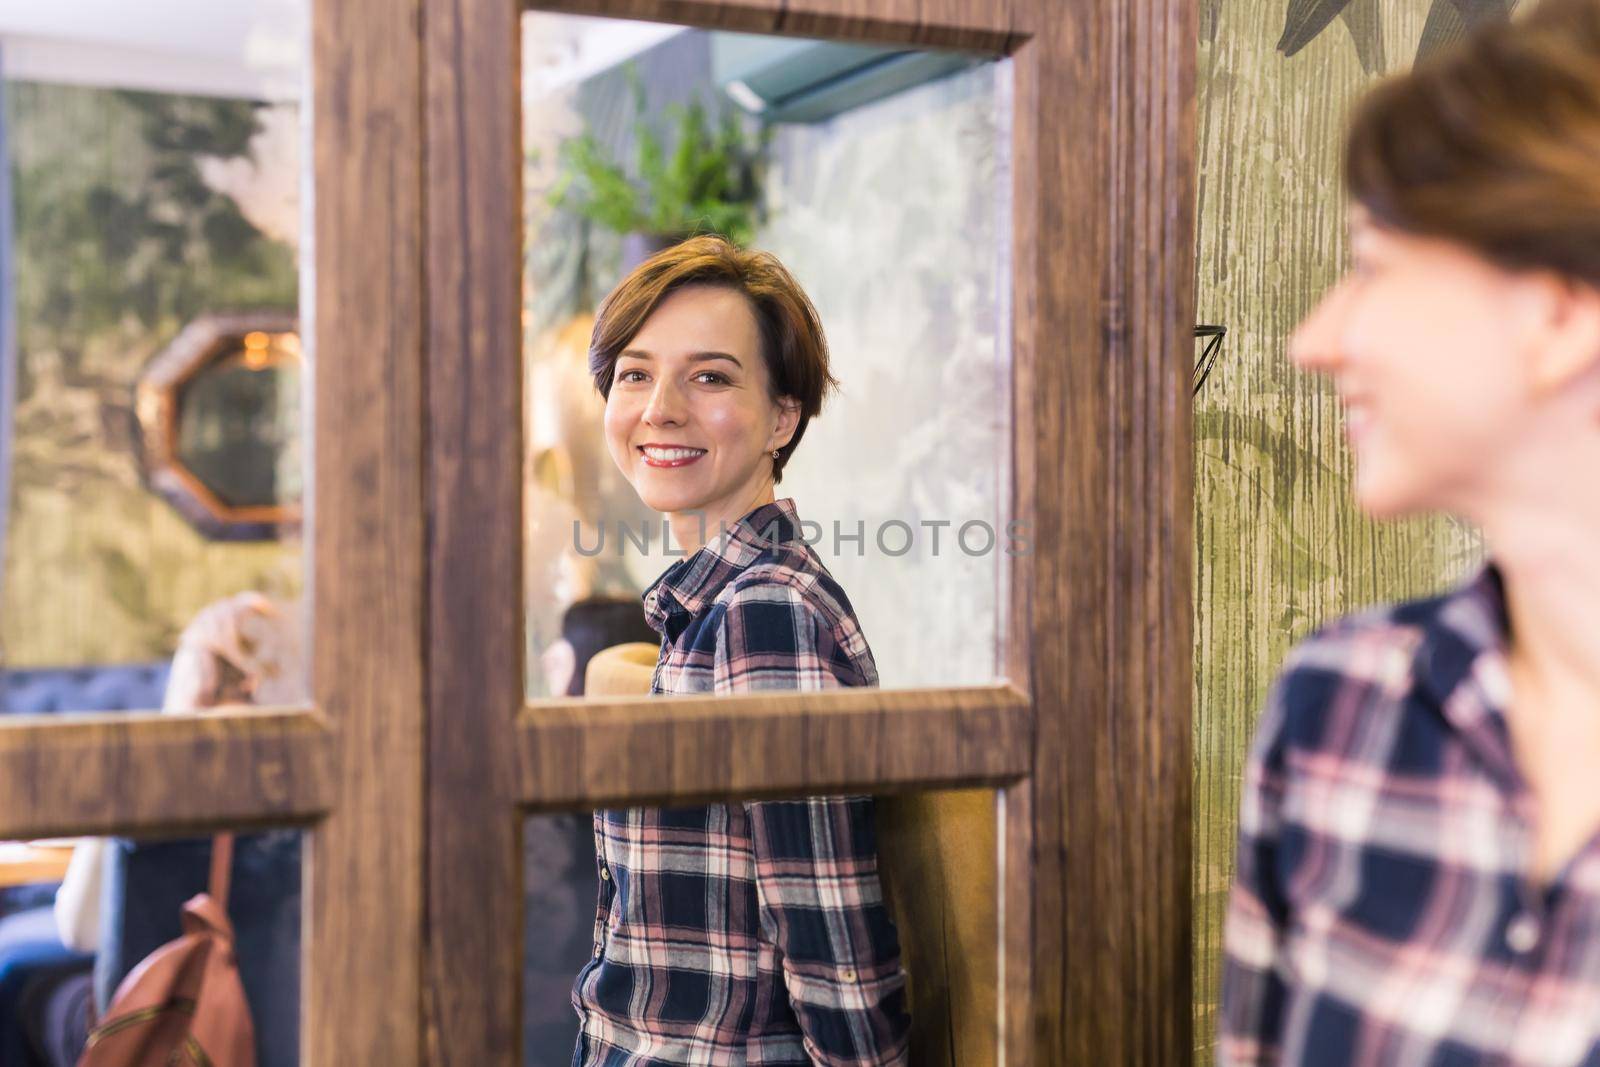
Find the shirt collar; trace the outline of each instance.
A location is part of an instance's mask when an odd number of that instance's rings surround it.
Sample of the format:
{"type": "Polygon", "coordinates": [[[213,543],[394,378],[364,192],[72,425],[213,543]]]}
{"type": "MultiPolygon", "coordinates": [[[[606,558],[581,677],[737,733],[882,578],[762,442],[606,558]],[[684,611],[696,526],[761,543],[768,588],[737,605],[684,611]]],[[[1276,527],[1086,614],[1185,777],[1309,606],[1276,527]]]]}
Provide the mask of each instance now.
{"type": "Polygon", "coordinates": [[[1487,764],[1513,789],[1520,781],[1511,750],[1505,714],[1512,695],[1507,657],[1511,632],[1502,573],[1491,561],[1467,582],[1442,599],[1424,622],[1416,657],[1414,678],[1447,720],[1487,764]]]}
{"type": "Polygon", "coordinates": [[[755,508],[731,527],[708,532],[709,536],[705,545],[695,553],[672,564],[643,594],[644,613],[649,624],[659,632],[663,632],[668,616],[675,614],[697,615],[711,602],[728,582],[778,545],[802,539],[793,498],[782,498],[755,508]]]}

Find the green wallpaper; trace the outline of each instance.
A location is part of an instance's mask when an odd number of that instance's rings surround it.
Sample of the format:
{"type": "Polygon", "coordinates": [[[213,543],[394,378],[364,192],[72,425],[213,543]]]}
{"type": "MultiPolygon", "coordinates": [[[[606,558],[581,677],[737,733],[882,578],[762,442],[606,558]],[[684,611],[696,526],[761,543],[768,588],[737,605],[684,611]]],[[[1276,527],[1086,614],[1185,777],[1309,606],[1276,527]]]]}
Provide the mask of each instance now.
{"type": "Polygon", "coordinates": [[[1461,29],[1451,0],[1362,0],[1274,3],[1216,0],[1203,5],[1198,85],[1198,322],[1225,324],[1229,331],[1218,366],[1196,400],[1195,952],[1197,1063],[1210,1062],[1223,909],[1233,864],[1235,821],[1243,760],[1266,689],[1288,648],[1324,620],[1365,604],[1421,595],[1451,583],[1479,559],[1476,535],[1448,518],[1378,526],[1362,517],[1350,503],[1351,458],[1342,440],[1340,408],[1328,384],[1301,375],[1286,361],[1285,344],[1294,326],[1338,275],[1345,261],[1344,200],[1339,180],[1341,137],[1347,109],[1379,75],[1404,68],[1420,48],[1446,42],[1461,29]],[[1317,12],[1340,12],[1318,30],[1317,12]]]}
{"type": "MultiPolygon", "coordinates": [[[[249,172],[298,174],[297,159],[256,154],[264,123],[281,105],[12,81],[5,86],[14,186],[18,367],[12,495],[0,510],[9,527],[0,597],[0,667],[14,668],[152,660],[169,655],[178,631],[207,603],[247,588],[291,598],[301,586],[302,554],[297,544],[208,542],[141,482],[133,387],[142,368],[192,317],[211,311],[296,307],[298,274],[294,247],[262,231],[247,212],[255,207],[213,184],[216,166],[243,165],[249,172]]],[[[278,121],[292,128],[293,108],[278,121]]]]}

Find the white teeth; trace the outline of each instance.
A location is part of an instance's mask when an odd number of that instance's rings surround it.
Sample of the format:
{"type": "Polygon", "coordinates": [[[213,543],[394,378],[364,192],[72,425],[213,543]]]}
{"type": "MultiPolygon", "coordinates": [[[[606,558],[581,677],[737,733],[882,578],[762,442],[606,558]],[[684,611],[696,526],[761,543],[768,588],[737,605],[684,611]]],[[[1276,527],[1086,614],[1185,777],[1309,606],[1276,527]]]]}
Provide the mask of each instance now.
{"type": "Polygon", "coordinates": [[[674,461],[691,458],[703,454],[704,450],[696,449],[666,449],[646,447],[642,449],[647,457],[659,461],[674,461]]]}

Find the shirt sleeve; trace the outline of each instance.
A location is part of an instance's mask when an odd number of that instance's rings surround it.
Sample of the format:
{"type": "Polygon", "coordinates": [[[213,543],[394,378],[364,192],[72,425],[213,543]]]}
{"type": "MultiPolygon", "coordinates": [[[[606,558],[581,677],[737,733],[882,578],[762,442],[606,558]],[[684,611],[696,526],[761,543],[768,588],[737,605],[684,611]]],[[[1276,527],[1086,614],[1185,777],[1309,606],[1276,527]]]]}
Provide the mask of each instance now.
{"type": "MultiPolygon", "coordinates": [[[[897,936],[883,897],[878,871],[874,803],[870,797],[816,797],[801,800],[751,802],[744,805],[750,821],[761,922],[781,952],[784,982],[812,1061],[822,1067],[899,1067],[907,1062],[910,1023],[897,936]]],[[[715,693],[839,688],[858,675],[840,664],[829,625],[796,588],[765,583],[736,590],[719,628],[713,672],[715,693]]]]}
{"type": "Polygon", "coordinates": [[[75,845],[62,881],[54,899],[54,914],[59,937],[64,945],[80,953],[93,953],[100,947],[100,905],[109,840],[97,838],[83,838],[75,845]]]}
{"type": "Polygon", "coordinates": [[[1217,1067],[1265,1067],[1280,1064],[1282,1020],[1286,994],[1283,945],[1290,909],[1282,886],[1279,863],[1283,825],[1282,812],[1286,781],[1283,704],[1284,678],[1280,678],[1267,702],[1246,767],[1241,804],[1235,878],[1230,893],[1224,933],[1223,966],[1216,1057],[1217,1067]]]}

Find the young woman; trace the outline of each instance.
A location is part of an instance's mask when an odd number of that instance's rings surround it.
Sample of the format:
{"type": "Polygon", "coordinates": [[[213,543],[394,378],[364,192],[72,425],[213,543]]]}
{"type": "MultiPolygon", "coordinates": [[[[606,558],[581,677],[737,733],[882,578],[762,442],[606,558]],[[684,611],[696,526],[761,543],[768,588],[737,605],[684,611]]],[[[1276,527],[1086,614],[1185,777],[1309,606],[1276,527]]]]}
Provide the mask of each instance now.
{"type": "MultiPolygon", "coordinates": [[[[609,453],[648,507],[665,514],[677,548],[688,554],[668,568],[643,597],[646,618],[663,639],[653,693],[718,693],[876,685],[877,669],[847,597],[801,536],[794,502],[775,498],[774,486],[831,384],[824,337],[814,308],[788,272],[770,255],[740,250],[716,237],[700,237],[667,250],[636,268],[598,311],[589,357],[596,384],[606,399],[605,432],[609,453]]],[[[908,1026],[898,944],[879,886],[871,800],[858,797],[597,812],[595,819],[600,893],[592,962],[578,975],[573,998],[581,1020],[575,1067],[635,1067],[660,1064],[881,1065],[905,1063],[908,1026]]]]}
{"type": "Polygon", "coordinates": [[[1360,505],[1380,518],[1443,510],[1475,522],[1489,543],[1491,563],[1455,593],[1338,621],[1297,648],[1274,687],[1248,764],[1237,874],[1226,931],[1219,1060],[1224,1064],[1558,1067],[1600,1064],[1600,5],[1594,0],[1547,0],[1522,19],[1481,30],[1451,53],[1379,86],[1357,110],[1346,149],[1354,268],[1297,330],[1290,352],[1300,367],[1329,375],[1345,403],[1360,505]]]}

